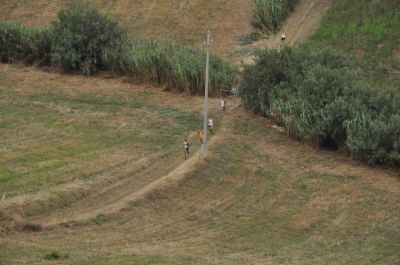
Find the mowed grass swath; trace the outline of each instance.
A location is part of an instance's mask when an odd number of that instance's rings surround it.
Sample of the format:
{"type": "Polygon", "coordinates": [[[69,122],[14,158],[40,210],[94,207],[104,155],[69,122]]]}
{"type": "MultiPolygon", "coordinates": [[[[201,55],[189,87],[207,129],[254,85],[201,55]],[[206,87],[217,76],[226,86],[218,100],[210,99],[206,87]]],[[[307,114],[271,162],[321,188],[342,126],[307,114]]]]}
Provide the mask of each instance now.
{"type": "MultiPolygon", "coordinates": [[[[21,25],[11,22],[0,23],[1,36],[0,43],[0,51],[1,60],[8,63],[17,60],[22,60],[27,63],[36,63],[43,65],[59,67],[64,71],[80,72],[86,75],[90,75],[102,70],[110,70],[123,74],[131,75],[140,80],[166,86],[170,89],[175,89],[192,95],[197,94],[202,94],[204,90],[205,62],[205,52],[198,49],[184,47],[176,42],[165,40],[136,40],[132,41],[127,32],[118,22],[105,15],[100,14],[94,6],[83,3],[73,2],[74,3],[59,12],[58,18],[49,29],[40,29],[21,25]]],[[[209,87],[211,96],[216,96],[228,90],[237,73],[237,69],[232,65],[216,56],[210,56],[210,82],[209,87]]]]}
{"type": "MultiPolygon", "coordinates": [[[[183,161],[181,154],[181,141],[197,129],[202,120],[199,111],[202,105],[202,97],[193,97],[189,103],[186,96],[163,92],[149,85],[143,86],[122,82],[123,78],[108,80],[100,78],[85,78],[81,76],[59,75],[29,68],[0,65],[0,199],[0,234],[11,216],[15,214],[25,217],[42,213],[46,213],[59,207],[65,207],[95,192],[99,189],[121,181],[127,186],[126,181],[131,181],[133,186],[147,184],[158,178],[156,171],[167,172],[183,161]],[[18,196],[24,196],[27,200],[17,200],[18,196]],[[23,76],[18,72],[25,72],[23,76]]],[[[210,113],[218,118],[216,101],[210,104],[210,113]]],[[[200,148],[193,143],[190,150],[194,152],[200,148]]]]}

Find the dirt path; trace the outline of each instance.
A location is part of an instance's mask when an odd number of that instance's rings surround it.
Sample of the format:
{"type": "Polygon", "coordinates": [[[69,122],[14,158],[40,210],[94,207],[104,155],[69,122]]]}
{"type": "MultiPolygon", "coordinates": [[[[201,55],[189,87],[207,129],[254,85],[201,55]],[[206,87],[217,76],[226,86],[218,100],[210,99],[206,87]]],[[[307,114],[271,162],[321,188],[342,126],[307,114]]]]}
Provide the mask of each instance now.
{"type": "MultiPolygon", "coordinates": [[[[303,42],[311,37],[313,33],[317,30],[322,18],[334,0],[302,0],[296,8],[296,9],[288,19],[282,28],[285,32],[287,36],[286,44],[291,46],[297,43],[303,42]]],[[[256,49],[267,48],[275,48],[281,45],[281,31],[266,40],[264,39],[252,44],[247,49],[252,52],[256,49]]],[[[251,64],[253,61],[253,57],[251,54],[247,54],[238,60],[245,64],[251,64]]]]}

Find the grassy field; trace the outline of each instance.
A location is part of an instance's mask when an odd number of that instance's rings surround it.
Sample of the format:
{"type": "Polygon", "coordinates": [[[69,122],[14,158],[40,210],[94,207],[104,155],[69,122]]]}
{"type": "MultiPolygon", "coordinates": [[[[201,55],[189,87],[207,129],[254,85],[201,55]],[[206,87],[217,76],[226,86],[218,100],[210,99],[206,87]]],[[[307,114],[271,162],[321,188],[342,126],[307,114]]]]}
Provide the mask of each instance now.
{"type": "MultiPolygon", "coordinates": [[[[91,78],[47,72],[16,65],[0,65],[0,265],[43,264],[343,264],[367,264],[398,265],[400,258],[400,170],[370,167],[338,153],[315,148],[289,138],[265,118],[250,114],[228,99],[226,113],[220,113],[217,99],[210,100],[210,111],[215,120],[216,131],[211,138],[208,158],[197,161],[199,148],[194,133],[202,124],[202,99],[166,92],[146,84],[136,85],[126,77],[114,77],[105,72],[91,78]],[[189,136],[192,141],[190,159],[183,158],[182,140],[189,136]],[[167,176],[182,176],[160,185],[152,185],[167,176]]],[[[103,11],[112,13],[129,26],[131,33],[145,38],[164,37],[200,47],[208,27],[213,31],[214,51],[231,58],[235,55],[237,37],[249,32],[248,20],[252,1],[199,1],[131,1],[118,0],[114,1],[95,1],[103,11]]],[[[397,6],[389,13],[387,2],[396,5],[397,1],[373,1],[372,9],[369,1],[336,1],[313,40],[316,47],[343,43],[343,50],[348,49],[371,66],[381,62],[390,71],[379,80],[377,71],[372,79],[381,85],[395,81],[397,48],[391,48],[397,37],[397,6]],[[352,30],[366,38],[373,32],[381,32],[382,26],[391,37],[357,43],[348,31],[352,30]],[[373,15],[382,19],[368,19],[373,15]]],[[[0,12],[0,20],[13,19],[23,23],[45,25],[54,19],[56,11],[67,2],[42,0],[28,1],[4,0],[0,12]]]]}
{"type": "MultiPolygon", "coordinates": [[[[185,179],[168,187],[157,189],[120,211],[110,214],[100,214],[93,218],[57,225],[37,232],[11,231],[0,236],[0,264],[304,264],[398,264],[400,244],[400,184],[398,171],[371,168],[332,152],[319,150],[299,143],[276,131],[264,118],[252,116],[239,108],[232,110],[232,102],[228,100],[228,113],[217,115],[218,101],[212,101],[213,112],[219,125],[207,159],[199,162],[185,174],[185,179]]],[[[1,140],[1,163],[7,170],[2,169],[2,187],[7,187],[10,199],[21,197],[21,193],[39,193],[68,182],[93,178],[101,183],[105,177],[109,183],[117,183],[128,175],[130,181],[97,197],[83,196],[70,205],[53,205],[53,211],[27,215],[23,218],[40,223],[64,212],[83,210],[82,205],[89,204],[94,207],[125,191],[124,185],[133,190],[137,184],[153,181],[183,163],[181,139],[197,128],[200,120],[201,99],[165,93],[150,87],[139,87],[117,80],[60,75],[4,65],[0,67],[1,91],[1,140]],[[150,156],[150,152],[157,156],[148,166],[150,170],[143,174],[135,168],[134,161],[141,156],[150,156]]],[[[106,189],[102,185],[96,184],[98,188],[106,189]]],[[[7,196],[0,204],[7,202],[7,196]]]]}
{"type": "MultiPolygon", "coordinates": [[[[0,71],[0,196],[3,200],[0,206],[25,205],[20,211],[25,214],[40,211],[46,211],[51,205],[39,203],[44,198],[68,204],[83,196],[108,185],[116,180],[125,180],[143,167],[156,166],[160,160],[171,168],[183,160],[182,144],[183,138],[192,135],[202,124],[201,116],[202,104],[200,98],[190,98],[165,92],[161,94],[158,89],[146,86],[140,87],[111,79],[106,81],[101,78],[91,79],[35,71],[31,68],[10,67],[3,65],[0,71]],[[26,205],[20,202],[21,197],[30,202],[26,205]],[[73,197],[68,193],[74,189],[73,197]]],[[[142,183],[151,182],[154,178],[142,176],[142,183]]],[[[194,151],[199,147],[193,144],[194,151]]]]}
{"type": "Polygon", "coordinates": [[[367,78],[379,85],[383,87],[390,86],[397,86],[400,82],[400,9],[400,3],[395,0],[379,0],[375,1],[369,0],[355,1],[335,0],[322,22],[321,27],[313,37],[311,42],[319,47],[325,47],[329,46],[337,48],[343,51],[353,58],[357,66],[361,66],[364,71],[367,78]]]}
{"type": "MultiPolygon", "coordinates": [[[[114,82],[110,81],[110,86],[103,84],[101,89],[97,83],[101,80],[88,80],[76,78],[73,82],[68,82],[68,76],[49,75],[48,81],[38,84],[33,75],[19,82],[13,74],[15,69],[3,66],[0,74],[1,98],[1,135],[2,143],[0,193],[8,197],[20,192],[33,191],[68,181],[90,177],[92,169],[101,170],[109,165],[106,161],[116,163],[129,159],[135,159],[138,154],[144,156],[163,150],[170,150],[179,145],[185,135],[195,130],[201,124],[199,115],[192,109],[181,109],[166,105],[161,105],[154,103],[160,95],[149,89],[143,88],[143,90],[133,89],[129,92],[129,85],[124,85],[125,91],[121,92],[114,82]],[[72,89],[68,90],[58,87],[63,81],[71,84],[72,89]]],[[[198,103],[196,107],[202,107],[198,103]]]]}

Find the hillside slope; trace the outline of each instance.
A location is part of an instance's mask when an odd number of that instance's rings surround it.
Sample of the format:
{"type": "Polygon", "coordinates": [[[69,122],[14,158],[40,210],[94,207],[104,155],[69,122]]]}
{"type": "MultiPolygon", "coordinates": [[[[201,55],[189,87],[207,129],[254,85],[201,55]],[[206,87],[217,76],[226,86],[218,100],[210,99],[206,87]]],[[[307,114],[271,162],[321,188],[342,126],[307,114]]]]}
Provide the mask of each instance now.
{"type": "MultiPolygon", "coordinates": [[[[347,158],[338,153],[317,149],[289,138],[265,118],[253,115],[238,107],[229,97],[226,112],[219,111],[218,100],[210,99],[210,111],[215,120],[216,129],[211,139],[209,156],[204,160],[197,160],[199,147],[193,134],[201,125],[202,98],[167,93],[150,86],[132,84],[128,78],[91,78],[42,72],[32,68],[0,65],[0,227],[13,228],[0,234],[0,264],[255,264],[397,264],[400,259],[400,175],[398,170],[373,168],[347,158]],[[182,140],[185,136],[191,139],[193,152],[188,160],[183,159],[182,140]]],[[[220,10],[232,4],[239,6],[241,1],[202,1],[148,1],[140,6],[138,1],[97,1],[102,8],[120,14],[122,20],[130,21],[143,34],[147,34],[141,21],[122,16],[138,9],[144,21],[158,21],[149,35],[169,35],[165,23],[172,23],[179,14],[171,15],[162,26],[154,12],[168,14],[184,10],[192,16],[190,7],[207,3],[220,10]]],[[[1,17],[14,18],[26,23],[47,24],[64,1],[7,1],[1,17]]],[[[221,39],[224,31],[221,25],[220,34],[213,39],[218,51],[229,56],[234,43],[233,32],[221,39]]],[[[171,30],[183,42],[201,41],[204,34],[200,32],[189,32],[194,39],[186,39],[178,33],[188,30],[176,27],[171,30]]],[[[305,8],[303,15],[295,14],[306,25],[318,25],[307,20],[310,10],[305,8]]],[[[294,32],[289,35],[300,40],[302,35],[294,32]]],[[[246,33],[246,25],[237,34],[246,33]]],[[[298,23],[292,22],[292,31],[298,23]]],[[[205,25],[193,26],[192,30],[205,25]]]]}
{"type": "Polygon", "coordinates": [[[354,61],[355,64],[361,68],[365,78],[381,88],[394,87],[396,90],[400,84],[400,2],[396,0],[376,0],[356,1],[336,0],[323,20],[320,28],[312,38],[311,42],[317,50],[322,47],[332,47],[341,51],[354,61]]]}
{"type": "MultiPolygon", "coordinates": [[[[60,255],[54,264],[330,264],[396,264],[399,259],[400,217],[400,184],[398,171],[371,168],[330,151],[319,150],[300,143],[275,130],[264,118],[251,115],[228,100],[228,111],[221,115],[217,108],[212,110],[216,125],[216,141],[211,141],[209,156],[205,161],[199,161],[188,170],[182,154],[181,139],[195,129],[201,109],[201,98],[180,96],[125,83],[123,79],[109,80],[60,75],[2,65],[0,69],[2,116],[2,139],[7,139],[7,156],[1,156],[10,170],[32,171],[34,179],[45,181],[34,191],[27,189],[25,193],[43,193],[50,189],[49,181],[59,178],[54,172],[64,173],[83,165],[71,178],[62,180],[75,184],[92,179],[98,184],[84,194],[72,189],[60,197],[68,202],[59,205],[60,200],[42,201],[42,207],[48,207],[47,211],[27,216],[25,221],[41,224],[86,212],[91,213],[85,218],[43,229],[32,225],[0,235],[0,264],[46,264],[45,256],[54,251],[60,255]],[[181,179],[159,187],[139,198],[128,195],[170,173],[181,179]],[[135,114],[144,115],[149,124],[140,124],[135,114]],[[13,138],[9,136],[20,126],[26,128],[13,138]],[[137,155],[146,150],[143,158],[150,160],[143,164],[137,155]],[[50,140],[55,134],[63,135],[63,141],[50,140]],[[134,104],[134,97],[141,97],[143,105],[134,104]],[[99,140],[111,136],[104,147],[99,140]],[[23,104],[27,98],[35,98],[30,105],[23,104]],[[79,199],[70,205],[68,203],[75,195],[79,199]],[[110,202],[115,211],[103,207],[110,202]],[[24,111],[24,106],[32,110],[33,114],[24,111]],[[37,148],[26,151],[33,143],[37,148]],[[87,144],[98,148],[87,150],[87,144]],[[59,164],[64,160],[72,164],[59,164]],[[81,87],[88,88],[81,94],[81,87]],[[186,118],[194,119],[193,125],[186,118]],[[174,173],[184,172],[183,177],[174,173]],[[53,150],[50,158],[47,150],[53,150]],[[138,137],[148,140],[136,141],[138,137]],[[113,204],[118,200],[124,204],[113,204]]],[[[30,175],[23,174],[13,180],[22,184],[30,175]]],[[[218,100],[211,100],[211,107],[218,107],[218,100]]],[[[0,200],[0,208],[8,200],[8,196],[0,200]]],[[[192,138],[193,152],[199,149],[192,138]]],[[[7,177],[2,183],[13,183],[7,177]]],[[[24,197],[17,193],[15,197],[24,197]]]]}
{"type": "MultiPolygon", "coordinates": [[[[285,45],[291,45],[303,43],[309,39],[319,28],[321,20],[328,10],[333,1],[334,0],[301,0],[293,13],[284,24],[282,28],[285,31],[287,38],[285,45]]],[[[242,63],[247,64],[252,63],[253,59],[252,53],[257,49],[268,48],[278,48],[281,44],[281,32],[276,33],[278,34],[273,35],[266,39],[262,39],[256,42],[246,46],[238,47],[238,54],[240,54],[238,60],[242,63]]]]}
{"type": "MultiPolygon", "coordinates": [[[[200,47],[205,39],[207,30],[212,31],[213,49],[216,53],[229,57],[233,56],[235,44],[240,36],[250,31],[249,23],[252,9],[252,0],[232,0],[228,1],[222,0],[194,0],[188,1],[154,0],[143,1],[137,0],[117,0],[113,1],[91,0],[90,2],[94,3],[104,12],[113,14],[127,27],[132,35],[144,38],[169,38],[191,46],[200,47]]],[[[42,0],[30,1],[5,0],[1,2],[0,21],[10,19],[26,24],[41,25],[47,25],[56,18],[57,11],[64,6],[68,1],[57,0],[53,1],[42,0]]]]}

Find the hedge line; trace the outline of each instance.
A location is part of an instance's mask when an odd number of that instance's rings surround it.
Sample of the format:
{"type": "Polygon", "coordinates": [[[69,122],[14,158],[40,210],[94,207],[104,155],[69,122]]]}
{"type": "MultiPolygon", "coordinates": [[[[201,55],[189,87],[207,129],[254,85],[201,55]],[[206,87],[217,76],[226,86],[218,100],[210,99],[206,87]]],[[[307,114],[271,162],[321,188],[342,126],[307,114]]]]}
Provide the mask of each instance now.
{"type": "Polygon", "coordinates": [[[256,56],[256,61],[255,65],[246,66],[242,75],[241,94],[245,106],[265,115],[271,118],[286,128],[289,134],[299,139],[313,142],[339,149],[345,149],[355,157],[371,163],[390,164],[400,166],[400,93],[396,91],[375,89],[360,79],[343,56],[330,50],[315,51],[305,46],[292,48],[286,47],[280,50],[270,50],[260,51],[256,56]]]}

